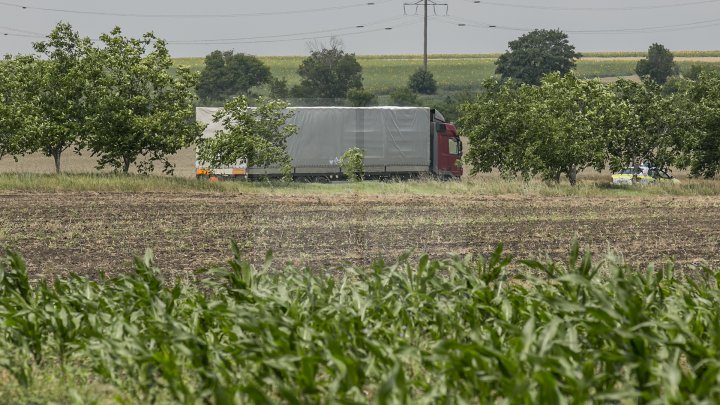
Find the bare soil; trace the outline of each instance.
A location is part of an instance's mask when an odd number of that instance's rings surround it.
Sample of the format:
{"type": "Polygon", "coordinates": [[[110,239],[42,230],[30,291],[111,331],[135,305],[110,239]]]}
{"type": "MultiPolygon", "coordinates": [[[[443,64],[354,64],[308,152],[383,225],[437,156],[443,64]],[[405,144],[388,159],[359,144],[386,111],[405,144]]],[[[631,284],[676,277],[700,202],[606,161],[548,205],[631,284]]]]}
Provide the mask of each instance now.
{"type": "Polygon", "coordinates": [[[380,257],[393,260],[404,252],[427,253],[436,259],[466,254],[487,255],[502,241],[508,253],[525,258],[547,255],[559,260],[565,258],[571,242],[576,237],[583,247],[599,253],[615,250],[632,263],[641,265],[673,258],[683,266],[706,262],[720,266],[720,199],[707,197],[598,198],[501,196],[495,197],[410,196],[330,195],[326,196],[253,194],[150,193],[40,193],[6,192],[0,195],[0,245],[17,250],[27,259],[33,277],[65,275],[71,271],[91,275],[129,271],[132,267],[132,257],[142,255],[146,248],[154,249],[159,267],[172,276],[190,276],[195,269],[221,263],[230,257],[229,242],[237,241],[249,260],[260,264],[269,248],[275,252],[276,263],[286,262],[339,271],[342,263],[367,264],[380,257]]]}

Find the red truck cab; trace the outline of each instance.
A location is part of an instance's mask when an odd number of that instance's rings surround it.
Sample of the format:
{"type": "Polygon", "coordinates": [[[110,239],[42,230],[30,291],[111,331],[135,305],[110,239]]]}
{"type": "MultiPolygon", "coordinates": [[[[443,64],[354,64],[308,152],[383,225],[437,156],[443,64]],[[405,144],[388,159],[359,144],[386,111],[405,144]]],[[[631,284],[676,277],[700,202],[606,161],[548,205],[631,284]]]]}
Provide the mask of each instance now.
{"type": "Polygon", "coordinates": [[[434,148],[436,152],[435,157],[434,171],[436,175],[442,178],[458,178],[462,176],[463,170],[461,162],[463,151],[463,145],[461,140],[457,133],[456,127],[452,123],[435,122],[435,143],[434,148]]]}

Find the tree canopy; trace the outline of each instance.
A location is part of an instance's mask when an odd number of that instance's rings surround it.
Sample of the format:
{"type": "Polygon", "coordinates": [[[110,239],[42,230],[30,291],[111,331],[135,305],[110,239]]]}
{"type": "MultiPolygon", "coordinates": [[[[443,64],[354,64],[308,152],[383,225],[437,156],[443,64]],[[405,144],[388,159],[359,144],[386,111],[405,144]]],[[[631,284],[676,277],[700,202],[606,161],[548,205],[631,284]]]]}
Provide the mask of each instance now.
{"type": "Polygon", "coordinates": [[[311,55],[303,61],[298,69],[298,73],[301,78],[300,84],[294,87],[291,92],[292,96],[300,98],[307,98],[319,100],[328,99],[345,99],[350,89],[362,89],[362,66],[358,63],[354,54],[350,54],[343,51],[340,43],[334,41],[329,48],[324,46],[317,50],[312,51],[311,55]]]}
{"type": "Polygon", "coordinates": [[[171,74],[172,60],[164,42],[149,32],[140,38],[124,37],[119,27],[101,36],[103,48],[95,52],[95,60],[103,69],[93,100],[92,133],[87,142],[87,146],[99,159],[99,167],[109,166],[127,173],[133,163],[141,173],[154,170],[154,161],[163,163],[165,172],[170,173],[173,167],[166,157],[195,142],[201,134],[201,128],[194,118],[195,95],[193,91],[197,82],[197,76],[180,67],[175,75],[171,74]]]}
{"type": "Polygon", "coordinates": [[[0,63],[0,159],[5,155],[11,155],[15,156],[23,152],[23,145],[20,145],[24,138],[19,134],[22,128],[24,116],[25,116],[21,109],[23,104],[18,102],[24,95],[20,87],[23,84],[18,80],[22,75],[22,60],[7,58],[0,63]]]}
{"type": "Polygon", "coordinates": [[[437,91],[437,83],[431,71],[420,68],[410,76],[408,82],[408,87],[412,90],[417,93],[429,95],[435,94],[437,91]]]}
{"type": "Polygon", "coordinates": [[[272,76],[270,70],[266,65],[255,56],[227,51],[216,50],[205,57],[205,66],[199,78],[198,95],[203,101],[225,101],[236,96],[247,94],[251,88],[271,82],[272,76]]]}
{"type": "Polygon", "coordinates": [[[685,166],[686,162],[684,152],[689,144],[698,134],[695,111],[696,107],[688,103],[684,94],[663,95],[661,86],[651,81],[640,83],[627,80],[619,80],[609,87],[623,103],[617,105],[622,105],[626,112],[624,119],[617,122],[615,127],[620,130],[623,136],[610,138],[608,145],[609,165],[612,170],[619,170],[626,167],[639,167],[644,162],[663,169],[672,166],[685,166]]]}
{"type": "Polygon", "coordinates": [[[559,72],[564,75],[576,67],[576,60],[583,56],[575,51],[575,47],[570,43],[566,34],[559,30],[552,30],[538,29],[525,34],[508,44],[509,49],[496,62],[496,73],[501,75],[504,79],[511,78],[517,81],[535,85],[539,85],[542,77],[550,72],[559,72]]]}
{"type": "Polygon", "coordinates": [[[698,121],[702,131],[698,133],[694,143],[688,148],[691,160],[691,174],[708,178],[714,178],[720,171],[720,72],[703,72],[689,91],[688,98],[691,103],[698,108],[698,121]]]}
{"type": "Polygon", "coordinates": [[[647,57],[638,61],[635,70],[639,77],[648,77],[659,84],[664,84],[670,76],[678,74],[678,69],[675,63],[673,54],[661,44],[654,43],[649,48],[647,57]]]}
{"type": "Polygon", "coordinates": [[[604,85],[596,81],[583,81],[572,75],[561,76],[558,72],[546,76],[539,86],[521,85],[508,81],[501,83],[492,81],[485,83],[486,91],[476,101],[462,105],[461,132],[470,139],[470,149],[465,160],[472,165],[472,173],[488,172],[497,167],[505,177],[521,176],[526,179],[539,174],[546,180],[559,181],[562,174],[566,175],[573,185],[576,181],[577,173],[588,167],[603,168],[606,161],[606,138],[616,136],[615,124],[623,119],[623,110],[614,108],[614,94],[604,85]]]}
{"type": "Polygon", "coordinates": [[[20,82],[18,87],[22,93],[13,102],[24,112],[19,130],[25,142],[23,148],[27,152],[41,152],[45,155],[54,158],[56,172],[61,173],[61,154],[70,147],[79,148],[83,141],[82,137],[88,132],[87,123],[90,112],[89,100],[92,92],[96,91],[95,80],[99,73],[99,66],[89,60],[88,56],[93,45],[89,38],[80,36],[68,23],[59,23],[47,37],[45,41],[34,43],[33,47],[42,57],[26,56],[18,58],[16,67],[22,69],[22,76],[16,76],[15,80],[20,82]]]}
{"type": "MultiPolygon", "coordinates": [[[[662,168],[670,166],[683,167],[688,163],[687,150],[711,151],[714,138],[703,138],[698,117],[712,117],[711,110],[699,111],[695,104],[706,105],[705,99],[713,100],[715,85],[720,96],[720,85],[709,80],[700,84],[695,90],[696,103],[689,99],[685,93],[663,96],[661,87],[653,82],[639,83],[622,80],[609,86],[593,80],[580,80],[571,74],[563,76],[555,72],[542,79],[540,86],[521,85],[508,81],[502,83],[491,81],[485,84],[486,90],[475,101],[464,104],[461,108],[463,115],[460,121],[461,132],[470,139],[470,152],[465,156],[475,172],[488,172],[497,167],[505,176],[520,176],[526,179],[539,174],[546,180],[559,181],[560,175],[565,174],[573,185],[578,172],[590,167],[601,170],[608,165],[614,170],[646,163],[662,168]],[[695,147],[697,139],[706,140],[701,148],[695,147]]],[[[716,157],[710,155],[706,162],[719,161],[716,157]]],[[[702,168],[707,166],[698,166],[696,173],[705,173],[702,168]]]]}

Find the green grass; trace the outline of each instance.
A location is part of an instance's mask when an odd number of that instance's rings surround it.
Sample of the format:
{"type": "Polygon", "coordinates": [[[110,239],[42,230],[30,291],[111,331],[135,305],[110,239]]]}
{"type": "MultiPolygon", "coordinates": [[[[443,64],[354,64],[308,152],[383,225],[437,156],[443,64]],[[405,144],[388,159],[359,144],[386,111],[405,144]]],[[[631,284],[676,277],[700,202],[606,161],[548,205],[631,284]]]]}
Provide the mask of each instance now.
{"type": "Polygon", "coordinates": [[[401,182],[386,182],[368,181],[359,183],[311,184],[297,183],[226,181],[214,183],[203,180],[157,176],[85,174],[50,175],[36,174],[0,174],[0,190],[11,191],[44,192],[189,192],[297,194],[326,195],[357,193],[368,195],[478,195],[502,195],[592,197],[682,196],[720,196],[720,180],[684,179],[678,184],[670,184],[627,187],[610,185],[608,179],[601,175],[587,175],[575,188],[566,183],[548,184],[538,180],[526,182],[515,180],[505,180],[493,175],[485,175],[459,181],[437,181],[432,179],[401,182]]]}
{"type": "Polygon", "coordinates": [[[480,399],[485,403],[717,403],[720,399],[720,355],[716,349],[720,336],[720,272],[708,268],[682,275],[671,263],[645,269],[632,268],[613,255],[601,260],[573,245],[567,261],[516,260],[503,254],[501,246],[489,258],[458,258],[433,262],[426,256],[412,262],[404,255],[395,263],[378,262],[367,268],[346,267],[338,277],[321,275],[309,269],[273,266],[270,255],[260,269],[243,260],[236,245],[226,265],[204,271],[201,281],[164,280],[150,253],[135,262],[134,272],[122,276],[93,280],[79,276],[31,284],[23,259],[12,253],[0,260],[0,380],[0,395],[17,403],[90,403],[295,403],[473,403],[480,399]]]}
{"type": "MultiPolygon", "coordinates": [[[[429,55],[429,67],[433,72],[438,83],[439,93],[444,94],[460,91],[476,92],[484,80],[494,75],[495,67],[494,63],[499,54],[460,54],[456,55],[429,55]]],[[[357,59],[363,67],[364,85],[367,90],[379,95],[386,95],[406,85],[408,78],[422,63],[422,55],[358,55],[357,59]]],[[[633,76],[636,62],[632,60],[584,60],[580,59],[577,70],[579,75],[586,78],[633,76]]],[[[290,86],[297,84],[300,79],[296,72],[304,56],[259,57],[268,66],[275,77],[286,78],[290,86]]],[[[583,54],[587,57],[642,57],[647,54],[640,52],[613,52],[603,53],[591,52],[583,54]]],[[[203,58],[180,58],[175,60],[176,65],[185,65],[196,71],[202,70],[203,58]]],[[[684,52],[675,52],[675,56],[696,57],[720,57],[720,51],[686,51],[684,52]]],[[[682,61],[679,64],[683,70],[688,70],[690,65],[699,63],[682,61]]]]}

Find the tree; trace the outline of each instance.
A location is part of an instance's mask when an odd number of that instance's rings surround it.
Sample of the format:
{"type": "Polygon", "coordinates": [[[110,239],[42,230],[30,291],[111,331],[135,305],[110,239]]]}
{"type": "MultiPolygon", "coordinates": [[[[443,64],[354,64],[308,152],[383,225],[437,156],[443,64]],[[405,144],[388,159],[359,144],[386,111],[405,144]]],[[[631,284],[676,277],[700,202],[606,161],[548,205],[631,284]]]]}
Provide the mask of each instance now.
{"type": "Polygon", "coordinates": [[[222,123],[224,130],[217,133],[214,138],[202,140],[198,149],[198,158],[213,168],[225,165],[231,165],[243,160],[249,166],[261,166],[265,167],[277,164],[281,165],[287,177],[290,175],[291,159],[286,150],[287,138],[296,133],[298,128],[293,125],[286,125],[286,121],[292,116],[292,112],[286,111],[287,103],[279,100],[269,100],[261,98],[255,108],[249,108],[247,97],[241,96],[226,103],[224,107],[218,111],[214,117],[215,122],[222,123]]]}
{"type": "Polygon", "coordinates": [[[199,97],[204,101],[223,101],[241,94],[247,94],[251,88],[270,82],[272,76],[269,68],[255,56],[229,51],[224,52],[216,50],[205,57],[205,67],[200,76],[197,92],[199,97]]]}
{"type": "Polygon", "coordinates": [[[360,89],[349,89],[347,97],[351,105],[357,107],[364,107],[369,106],[376,102],[377,98],[374,93],[360,89]]]}
{"type": "Polygon", "coordinates": [[[521,82],[536,85],[540,84],[541,77],[552,72],[560,72],[563,76],[575,68],[576,62],[582,55],[576,52],[574,46],[569,43],[567,35],[559,30],[546,30],[542,29],[529,32],[508,44],[509,49],[496,62],[496,73],[502,75],[503,79],[511,78],[521,82]]]}
{"type": "Polygon", "coordinates": [[[649,76],[654,81],[659,84],[664,84],[669,77],[678,73],[678,69],[674,62],[674,55],[666,48],[660,44],[654,43],[649,48],[647,57],[638,61],[635,72],[641,77],[649,76]]]}
{"type": "Polygon", "coordinates": [[[695,107],[687,99],[684,93],[663,95],[663,90],[657,83],[650,81],[639,83],[626,80],[621,80],[612,84],[610,88],[620,99],[627,110],[624,120],[619,120],[616,125],[622,136],[609,138],[608,149],[610,169],[615,171],[628,167],[633,167],[638,171],[641,164],[648,163],[662,169],[672,166],[684,166],[683,152],[687,147],[687,142],[696,137],[695,107]]]}
{"type": "Polygon", "coordinates": [[[339,42],[333,41],[328,49],[323,46],[319,49],[312,51],[310,56],[303,61],[297,71],[302,80],[299,85],[294,87],[291,92],[294,97],[302,98],[327,99],[345,99],[350,89],[362,89],[362,67],[357,61],[354,54],[348,54],[343,51],[339,42]]]}
{"type": "Polygon", "coordinates": [[[408,84],[408,88],[412,90],[417,93],[429,95],[435,94],[437,90],[437,84],[432,73],[430,71],[420,68],[410,76],[408,84]]]}
{"type": "Polygon", "coordinates": [[[164,41],[157,38],[150,32],[138,39],[124,37],[117,27],[108,34],[103,34],[100,38],[104,46],[95,53],[94,59],[103,72],[93,103],[92,135],[87,143],[94,156],[99,156],[98,167],[109,166],[127,173],[133,163],[141,174],[154,171],[154,162],[163,162],[165,173],[171,173],[174,167],[168,160],[168,156],[195,142],[201,136],[201,128],[194,118],[194,105],[196,98],[193,91],[197,82],[197,76],[185,68],[179,68],[175,75],[171,74],[173,63],[164,41]],[[138,163],[140,157],[145,158],[138,163]]]}
{"type": "Polygon", "coordinates": [[[720,171],[720,72],[705,72],[700,74],[698,80],[694,82],[688,93],[688,99],[692,106],[696,106],[698,110],[696,114],[701,130],[686,150],[689,152],[691,173],[694,176],[702,176],[706,178],[714,178],[720,171]]]}
{"type": "Polygon", "coordinates": [[[617,107],[616,97],[606,86],[596,81],[583,81],[572,75],[562,76],[557,72],[543,78],[540,86],[522,85],[518,87],[511,80],[504,83],[486,82],[486,92],[480,96],[476,102],[463,105],[461,122],[462,134],[470,139],[470,150],[465,159],[473,166],[473,173],[490,171],[496,167],[506,176],[521,176],[526,179],[539,174],[546,180],[558,182],[562,174],[566,175],[571,184],[576,184],[577,173],[589,167],[601,170],[606,164],[606,139],[617,136],[615,125],[624,119],[625,110],[617,107]]]}
{"type": "Polygon", "coordinates": [[[272,78],[269,83],[270,91],[270,97],[277,99],[287,99],[289,96],[289,92],[286,78],[278,79],[280,78],[272,78]]]}
{"type": "Polygon", "coordinates": [[[18,143],[20,138],[18,134],[21,128],[23,115],[20,108],[18,89],[20,75],[17,69],[19,62],[6,57],[4,61],[0,62],[0,159],[6,155],[15,155],[20,153],[21,148],[18,143]]]}
{"type": "Polygon", "coordinates": [[[27,152],[41,151],[44,155],[54,158],[56,173],[61,173],[61,156],[64,151],[72,147],[79,149],[84,135],[87,131],[87,119],[90,115],[88,102],[89,96],[96,88],[96,79],[99,72],[97,65],[90,62],[88,56],[93,50],[91,39],[81,36],[67,23],[59,23],[48,36],[46,41],[33,43],[34,50],[42,55],[43,59],[23,58],[25,77],[18,79],[24,82],[22,89],[25,101],[15,100],[20,103],[26,103],[24,122],[21,129],[23,138],[28,141],[27,152]]]}
{"type": "Polygon", "coordinates": [[[492,78],[483,84],[483,90],[474,101],[463,103],[460,107],[460,116],[458,123],[461,135],[469,138],[469,150],[464,157],[465,162],[471,165],[471,174],[482,172],[490,172],[494,169],[498,169],[503,177],[509,178],[519,176],[527,181],[536,174],[536,167],[541,163],[535,161],[533,150],[541,140],[531,136],[529,107],[535,94],[530,86],[517,86],[512,79],[501,83],[492,78]]]}
{"type": "Polygon", "coordinates": [[[618,124],[627,120],[628,110],[617,101],[617,97],[602,83],[592,80],[582,80],[571,74],[563,76],[556,72],[546,76],[536,90],[537,94],[530,108],[532,133],[541,140],[534,151],[543,164],[538,168],[544,179],[558,182],[562,174],[566,175],[571,185],[575,185],[580,171],[590,167],[599,171],[603,169],[607,161],[607,140],[623,136],[622,129],[618,124]]]}
{"type": "Polygon", "coordinates": [[[693,64],[683,76],[686,79],[694,81],[698,80],[701,74],[707,72],[720,72],[720,67],[714,65],[702,64],[693,64]]]}

